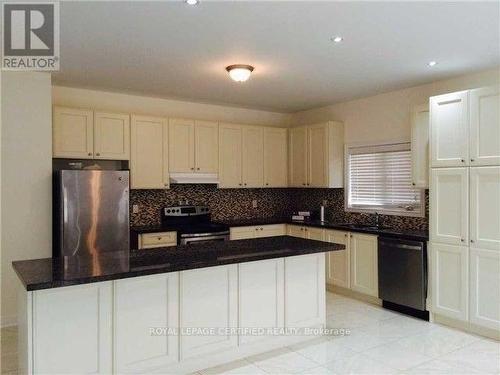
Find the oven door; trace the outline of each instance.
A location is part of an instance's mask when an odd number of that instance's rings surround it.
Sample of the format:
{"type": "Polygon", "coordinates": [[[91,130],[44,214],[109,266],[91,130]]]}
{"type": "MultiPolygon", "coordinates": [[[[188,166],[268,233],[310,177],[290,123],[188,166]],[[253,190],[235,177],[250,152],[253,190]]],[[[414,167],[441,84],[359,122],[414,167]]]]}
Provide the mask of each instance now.
{"type": "Polygon", "coordinates": [[[225,241],[229,240],[229,232],[222,232],[218,233],[214,233],[196,234],[182,235],[180,239],[180,245],[193,244],[205,242],[216,242],[225,241]]]}

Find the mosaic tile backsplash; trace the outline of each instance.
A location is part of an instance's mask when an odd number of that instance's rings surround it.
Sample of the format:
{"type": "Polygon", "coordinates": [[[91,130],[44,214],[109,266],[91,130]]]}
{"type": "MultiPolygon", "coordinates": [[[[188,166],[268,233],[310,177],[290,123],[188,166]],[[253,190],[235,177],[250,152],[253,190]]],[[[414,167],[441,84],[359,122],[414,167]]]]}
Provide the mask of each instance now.
{"type": "MultiPolygon", "coordinates": [[[[205,204],[209,206],[214,220],[225,220],[280,217],[289,217],[295,210],[318,210],[323,201],[327,200],[327,219],[338,222],[367,223],[374,219],[372,215],[344,212],[344,189],[298,189],[294,188],[272,189],[218,189],[216,185],[191,184],[177,184],[166,190],[131,190],[130,197],[130,210],[131,226],[155,225],[160,223],[160,211],[162,207],[167,206],[178,205],[179,200],[188,200],[190,204],[205,204]],[[132,207],[135,204],[139,205],[139,214],[132,213],[132,207]],[[257,200],[257,208],[252,207],[252,200],[257,200]]],[[[381,215],[382,222],[386,225],[397,229],[416,230],[428,230],[428,191],[426,191],[426,217],[422,218],[385,215],[381,215]]]]}

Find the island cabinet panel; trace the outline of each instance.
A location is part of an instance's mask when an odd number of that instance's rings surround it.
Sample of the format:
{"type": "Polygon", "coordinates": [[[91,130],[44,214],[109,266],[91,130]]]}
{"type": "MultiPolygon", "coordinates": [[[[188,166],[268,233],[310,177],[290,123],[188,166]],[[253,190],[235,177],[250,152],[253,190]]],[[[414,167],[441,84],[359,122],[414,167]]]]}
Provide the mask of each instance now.
{"type": "Polygon", "coordinates": [[[42,290],[33,292],[33,372],[39,374],[69,373],[90,374],[108,374],[112,372],[112,281],[77,286],[42,290]]]}
{"type": "Polygon", "coordinates": [[[178,326],[178,273],[162,274],[114,281],[114,368],[116,373],[145,373],[178,361],[178,336],[174,333],[178,326]]]}
{"type": "Polygon", "coordinates": [[[318,254],[313,254],[289,257],[285,258],[285,326],[290,328],[311,327],[319,326],[324,324],[326,311],[325,302],[325,255],[322,253],[318,254]]]}
{"type": "Polygon", "coordinates": [[[186,332],[180,336],[180,354],[181,360],[207,354],[211,354],[224,349],[229,349],[237,346],[237,336],[226,332],[218,332],[227,328],[236,328],[238,323],[238,288],[237,281],[238,265],[221,266],[184,271],[180,272],[179,288],[180,292],[180,302],[179,327],[186,332]],[[209,329],[215,330],[216,334],[201,332],[190,333],[186,330],[206,330],[209,329]]]}
{"type": "MultiPolygon", "coordinates": [[[[272,328],[279,328],[284,326],[284,258],[261,261],[244,263],[239,265],[238,291],[239,322],[239,326],[245,329],[272,328]]],[[[257,335],[250,331],[248,335],[240,334],[239,339],[240,345],[267,339],[272,337],[265,335],[257,335]]]]}

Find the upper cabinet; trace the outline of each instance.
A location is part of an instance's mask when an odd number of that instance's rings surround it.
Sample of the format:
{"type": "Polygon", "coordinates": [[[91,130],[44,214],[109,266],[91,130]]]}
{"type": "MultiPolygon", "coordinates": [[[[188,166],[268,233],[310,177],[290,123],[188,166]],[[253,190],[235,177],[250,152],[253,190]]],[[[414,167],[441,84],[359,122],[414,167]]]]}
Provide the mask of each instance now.
{"type": "Polygon", "coordinates": [[[169,187],[168,162],[168,120],[163,118],[140,116],[132,115],[131,128],[131,159],[130,163],[131,177],[131,189],[164,189],[169,187]]]}
{"type": "Polygon", "coordinates": [[[218,173],[218,122],[204,121],[181,119],[169,119],[169,169],[170,173],[218,173]]]}
{"type": "Polygon", "coordinates": [[[287,147],[287,129],[281,128],[264,128],[264,187],[287,187],[287,162],[288,158],[287,147]]]}
{"type": "Polygon", "coordinates": [[[130,116],[126,114],[103,112],[95,112],[94,117],[94,158],[97,159],[120,160],[130,160],[130,116]]]}
{"type": "Polygon", "coordinates": [[[344,140],[342,123],[330,121],[329,122],[291,129],[289,140],[289,178],[290,186],[295,187],[325,187],[334,188],[343,187],[343,150],[344,140]]]}
{"type": "Polygon", "coordinates": [[[54,111],[53,138],[53,158],[60,158],[127,160],[130,158],[130,118],[128,114],[113,113],[105,112],[95,112],[87,110],[55,106],[54,111]]]}
{"type": "Polygon", "coordinates": [[[93,112],[89,110],[61,107],[54,107],[53,116],[53,157],[58,158],[93,158],[94,146],[93,136],[94,132],[93,112]]]}
{"type": "Polygon", "coordinates": [[[463,91],[455,93],[442,95],[430,98],[431,120],[431,167],[439,167],[462,166],[468,165],[469,157],[468,146],[469,124],[468,91],[463,91]]]}
{"type": "Polygon", "coordinates": [[[242,129],[242,167],[243,165],[242,174],[242,182],[244,187],[252,188],[263,187],[264,173],[264,132],[262,127],[244,126],[242,129]]]}
{"type": "Polygon", "coordinates": [[[429,105],[422,105],[414,108],[412,112],[411,141],[412,165],[412,185],[419,188],[428,188],[429,185],[428,180],[429,168],[428,164],[429,154],[429,105]]]}
{"type": "Polygon", "coordinates": [[[499,109],[500,97],[498,87],[489,87],[437,96],[430,99],[431,119],[431,167],[472,166],[481,166],[496,165],[500,163],[500,122],[499,109]]]}
{"type": "Polygon", "coordinates": [[[471,166],[482,165],[480,166],[496,165],[500,164],[500,105],[500,93],[498,87],[487,87],[470,91],[470,161],[471,166]]]}
{"type": "Polygon", "coordinates": [[[287,183],[287,129],[231,124],[220,124],[219,131],[219,187],[224,188],[286,187],[287,183]]]}

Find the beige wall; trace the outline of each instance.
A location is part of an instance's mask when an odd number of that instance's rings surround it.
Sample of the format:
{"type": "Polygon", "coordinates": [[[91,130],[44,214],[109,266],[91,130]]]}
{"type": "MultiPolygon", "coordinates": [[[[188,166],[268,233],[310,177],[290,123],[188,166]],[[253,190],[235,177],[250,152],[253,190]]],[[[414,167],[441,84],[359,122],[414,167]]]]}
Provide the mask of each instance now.
{"type": "Polygon", "coordinates": [[[51,133],[51,79],[48,73],[3,72],[2,76],[1,91],[2,128],[1,149],[1,224],[1,324],[8,325],[16,322],[16,295],[19,282],[11,266],[13,260],[42,258],[51,256],[51,230],[52,226],[51,187],[52,166],[51,161],[52,144],[51,133]]]}
{"type": "Polygon", "coordinates": [[[276,126],[287,126],[291,115],[281,113],[227,106],[166,99],[110,92],[55,86],[53,86],[53,104],[111,110],[132,113],[171,117],[175,117],[222,121],[249,124],[276,126]]]}
{"type": "Polygon", "coordinates": [[[290,121],[291,126],[295,126],[328,120],[334,120],[343,121],[345,125],[345,143],[370,142],[410,139],[410,108],[414,105],[427,103],[429,97],[440,94],[499,83],[499,70],[495,69],[428,84],[359,99],[310,110],[294,113],[290,121]]]}

